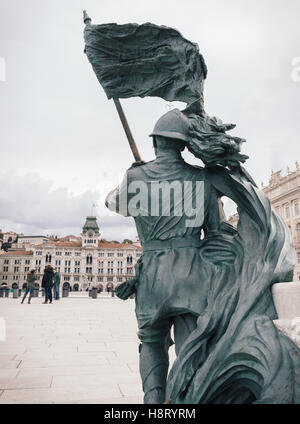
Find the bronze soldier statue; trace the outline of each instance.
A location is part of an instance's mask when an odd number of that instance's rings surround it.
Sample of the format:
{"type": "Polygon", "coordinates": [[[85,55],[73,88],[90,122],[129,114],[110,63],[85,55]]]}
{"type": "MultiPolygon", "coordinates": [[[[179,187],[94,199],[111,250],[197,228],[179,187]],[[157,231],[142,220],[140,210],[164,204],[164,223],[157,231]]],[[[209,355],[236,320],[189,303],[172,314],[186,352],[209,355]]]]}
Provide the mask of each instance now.
{"type": "Polygon", "coordinates": [[[179,32],[171,28],[149,24],[114,24],[92,25],[89,17],[85,15],[85,50],[97,76],[108,97],[114,99],[136,161],[127,171],[122,183],[107,196],[106,204],[109,209],[134,219],[144,253],[136,264],[136,276],[117,287],[117,294],[123,301],[135,293],[140,345],[140,370],[143,386],[145,403],[237,404],[246,403],[300,403],[300,352],[296,345],[276,328],[273,321],[277,316],[270,288],[273,283],[292,280],[295,255],[289,230],[267,199],[241,164],[248,158],[239,151],[244,140],[225,134],[235,126],[224,124],[219,120],[204,113],[203,84],[207,74],[206,66],[197,45],[183,38],[179,32]],[[157,96],[169,101],[176,100],[186,102],[187,106],[183,111],[173,109],[159,119],[151,135],[156,158],[147,164],[141,161],[118,98],[134,97],[157,96]],[[237,229],[226,222],[220,203],[222,195],[231,198],[238,206],[239,219],[237,229]],[[204,163],[204,167],[192,166],[183,160],[181,152],[186,148],[204,163]],[[172,343],[171,330],[174,334],[176,359],[170,371],[168,351],[172,343]]]}

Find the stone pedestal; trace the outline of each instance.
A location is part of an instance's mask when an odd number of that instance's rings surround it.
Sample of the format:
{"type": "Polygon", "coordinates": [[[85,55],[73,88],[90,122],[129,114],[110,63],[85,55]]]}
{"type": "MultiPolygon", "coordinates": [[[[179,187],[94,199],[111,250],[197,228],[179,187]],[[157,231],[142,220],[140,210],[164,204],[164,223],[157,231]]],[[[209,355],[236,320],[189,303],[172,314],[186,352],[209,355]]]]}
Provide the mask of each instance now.
{"type": "Polygon", "coordinates": [[[289,337],[300,347],[300,282],[289,282],[287,283],[278,283],[273,285],[272,291],[274,302],[278,316],[278,319],[273,322],[279,330],[289,337]]]}

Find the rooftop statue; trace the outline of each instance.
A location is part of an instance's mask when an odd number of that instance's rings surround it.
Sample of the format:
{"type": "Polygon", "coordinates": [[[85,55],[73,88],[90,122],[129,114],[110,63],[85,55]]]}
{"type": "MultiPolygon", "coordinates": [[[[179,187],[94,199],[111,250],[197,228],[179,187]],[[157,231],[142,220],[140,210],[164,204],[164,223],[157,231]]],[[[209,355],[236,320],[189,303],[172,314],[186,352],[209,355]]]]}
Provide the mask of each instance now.
{"type": "Polygon", "coordinates": [[[292,280],[295,255],[289,230],[242,165],[248,157],[240,153],[243,139],[228,135],[227,131],[235,127],[205,113],[203,91],[207,68],[197,45],[183,38],[178,31],[164,26],[128,24],[92,25],[89,17],[85,14],[85,29],[86,53],[100,82],[109,98],[157,96],[167,100],[182,100],[188,106],[183,110],[173,109],[159,119],[151,134],[156,159],[147,163],[138,160],[126,171],[124,179],[117,188],[108,194],[106,202],[108,208],[124,215],[134,217],[143,253],[136,266],[136,276],[119,286],[117,294],[124,301],[135,292],[140,344],[140,372],[143,386],[145,403],[197,404],[288,403],[300,403],[300,352],[296,345],[275,327],[272,320],[277,317],[270,289],[273,283],[292,280]],[[237,230],[226,222],[219,203],[222,196],[230,197],[238,206],[239,220],[237,230]],[[202,161],[205,167],[193,166],[183,160],[181,153],[185,148],[202,161]],[[169,371],[168,349],[175,342],[177,359],[169,371]],[[174,331],[174,341],[170,338],[172,326],[174,331]]]}

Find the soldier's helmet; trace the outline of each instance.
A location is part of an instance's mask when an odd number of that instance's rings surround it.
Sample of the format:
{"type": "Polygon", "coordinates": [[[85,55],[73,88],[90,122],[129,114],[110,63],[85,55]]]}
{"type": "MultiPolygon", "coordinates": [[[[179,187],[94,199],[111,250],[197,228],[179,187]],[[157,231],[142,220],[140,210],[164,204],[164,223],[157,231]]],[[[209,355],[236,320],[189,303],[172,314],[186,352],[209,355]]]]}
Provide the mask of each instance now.
{"type": "Polygon", "coordinates": [[[159,119],[155,125],[153,132],[149,135],[150,137],[157,136],[162,136],[183,141],[188,142],[189,140],[189,121],[187,117],[178,109],[173,109],[165,114],[159,119]]]}

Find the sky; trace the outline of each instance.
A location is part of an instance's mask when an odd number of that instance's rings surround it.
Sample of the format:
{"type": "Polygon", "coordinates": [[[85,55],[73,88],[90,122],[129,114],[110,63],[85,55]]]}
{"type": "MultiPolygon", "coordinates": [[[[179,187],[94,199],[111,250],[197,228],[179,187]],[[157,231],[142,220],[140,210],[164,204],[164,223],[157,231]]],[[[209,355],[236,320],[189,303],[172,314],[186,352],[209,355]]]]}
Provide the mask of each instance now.
{"type": "MultiPolygon", "coordinates": [[[[0,0],[0,229],[32,235],[36,234],[79,235],[93,203],[100,205],[94,211],[98,218],[101,236],[111,240],[135,239],[136,232],[133,220],[115,215],[107,210],[104,205],[106,194],[119,183],[133,158],[113,103],[107,99],[84,53],[82,10],[86,9],[94,23],[152,23],[177,28],[185,38],[197,43],[208,67],[208,75],[205,85],[205,109],[208,114],[236,124],[236,128],[230,133],[246,139],[242,152],[250,156],[245,166],[257,183],[267,184],[272,170],[295,169],[295,161],[300,159],[299,135],[300,131],[300,24],[300,0],[188,0],[184,2],[131,0],[97,0],[0,0]]],[[[169,110],[166,101],[156,98],[134,98],[121,101],[143,160],[153,160],[154,154],[149,135],[159,117],[169,110]]],[[[185,160],[193,164],[200,164],[190,153],[184,153],[185,160]]],[[[227,214],[234,211],[230,202],[225,202],[227,214]]],[[[174,105],[183,109],[184,104],[174,105]]]]}

